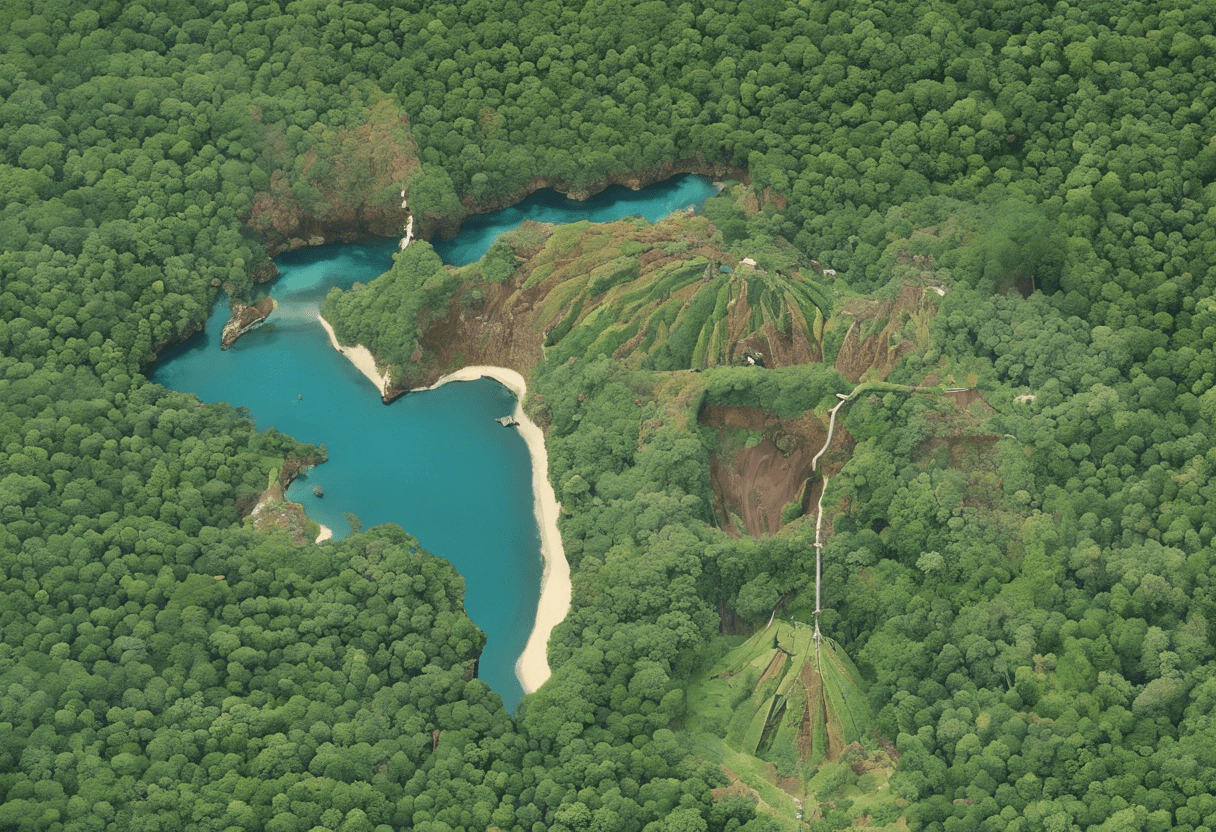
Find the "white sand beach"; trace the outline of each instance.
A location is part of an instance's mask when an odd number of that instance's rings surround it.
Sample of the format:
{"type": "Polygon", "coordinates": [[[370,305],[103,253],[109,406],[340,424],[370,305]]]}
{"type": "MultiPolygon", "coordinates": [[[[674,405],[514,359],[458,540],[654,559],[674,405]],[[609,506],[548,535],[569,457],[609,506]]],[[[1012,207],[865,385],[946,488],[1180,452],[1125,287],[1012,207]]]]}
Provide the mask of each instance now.
{"type": "MultiPolygon", "coordinates": [[[[526,392],[526,382],[521,374],[508,368],[485,366],[470,366],[443,377],[425,390],[434,389],[451,382],[470,381],[485,377],[499,381],[516,395],[517,403],[513,416],[531,456],[534,509],[540,534],[543,569],[536,621],[528,641],[516,664],[516,674],[525,693],[535,692],[549,677],[551,672],[547,661],[547,643],[553,628],[565,618],[570,608],[572,593],[569,565],[565,557],[557,522],[560,507],[548,478],[548,464],[543,431],[524,414],[523,403],[526,392]]],[[[375,384],[383,397],[388,381],[387,376],[380,373],[369,350],[362,346],[344,347],[339,344],[331,325],[318,313],[317,318],[329,336],[331,345],[345,356],[375,384]]],[[[329,531],[323,527],[322,535],[329,531]]]]}
{"type": "Polygon", "coordinates": [[[550,677],[550,671],[547,658],[547,643],[553,628],[565,618],[570,608],[572,592],[570,573],[557,524],[560,507],[548,478],[547,454],[542,430],[524,414],[523,404],[527,385],[521,374],[507,368],[487,366],[470,366],[443,377],[428,389],[434,389],[451,382],[491,378],[504,385],[516,395],[517,403],[513,416],[531,456],[534,505],[541,541],[541,552],[544,564],[536,620],[528,641],[516,664],[516,675],[526,693],[534,692],[550,677]]]}
{"type": "Polygon", "coordinates": [[[343,347],[338,341],[331,325],[318,312],[317,319],[327,333],[332,347],[341,353],[374,384],[383,397],[388,385],[388,373],[381,374],[378,369],[374,358],[368,349],[360,344],[352,347],[343,347]]]}
{"type": "Polygon", "coordinates": [[[317,544],[333,538],[333,532],[331,528],[323,524],[318,523],[320,530],[315,542],[317,544]]]}

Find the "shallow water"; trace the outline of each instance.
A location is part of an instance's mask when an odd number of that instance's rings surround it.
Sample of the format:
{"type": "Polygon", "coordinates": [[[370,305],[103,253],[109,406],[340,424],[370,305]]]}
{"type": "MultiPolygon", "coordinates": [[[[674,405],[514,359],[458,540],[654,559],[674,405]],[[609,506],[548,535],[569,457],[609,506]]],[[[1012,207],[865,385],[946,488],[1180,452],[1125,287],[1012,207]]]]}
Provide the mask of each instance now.
{"type": "MultiPolygon", "coordinates": [[[[260,429],[274,428],[305,442],[327,445],[329,461],[295,480],[287,496],[304,505],[310,518],[331,527],[338,539],[351,532],[344,513],[353,512],[366,528],[389,521],[401,525],[428,550],[451,561],[466,581],[465,610],[489,638],[478,671],[512,711],[523,693],[513,669],[533,626],[542,571],[527,449],[516,431],[502,427],[493,419],[513,412],[514,396],[493,380],[450,384],[433,391],[406,395],[385,407],[373,385],[331,346],[315,315],[328,289],[372,280],[388,268],[396,242],[324,246],[280,256],[281,275],[269,292],[280,305],[267,324],[245,335],[227,352],[218,347],[228,299],[220,298],[202,333],[161,358],[151,375],[154,382],[198,395],[204,402],[225,401],[248,408],[260,429]],[[311,490],[319,483],[325,495],[318,499],[311,490]]],[[[707,178],[683,176],[636,192],[616,187],[586,202],[572,202],[551,191],[537,193],[514,208],[470,220],[454,240],[435,246],[445,261],[458,266],[479,258],[499,234],[529,219],[547,222],[608,221],[637,213],[655,221],[678,209],[700,204],[715,191],[707,178]]]]}

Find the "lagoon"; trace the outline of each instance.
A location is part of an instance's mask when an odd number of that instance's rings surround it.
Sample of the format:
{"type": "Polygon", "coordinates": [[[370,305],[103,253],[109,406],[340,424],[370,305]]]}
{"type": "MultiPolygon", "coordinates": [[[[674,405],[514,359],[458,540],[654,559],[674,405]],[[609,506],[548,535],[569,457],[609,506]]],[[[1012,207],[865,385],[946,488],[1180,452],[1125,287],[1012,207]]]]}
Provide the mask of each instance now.
{"type": "MultiPolygon", "coordinates": [[[[366,527],[393,521],[418,538],[424,548],[451,561],[466,581],[465,611],[488,636],[478,672],[512,711],[523,693],[514,668],[533,626],[542,570],[527,448],[518,434],[493,420],[513,412],[514,396],[491,379],[450,384],[432,391],[406,395],[385,407],[372,383],[331,347],[315,316],[328,289],[370,281],[388,269],[396,242],[384,242],[324,246],[283,255],[277,260],[282,273],[269,292],[280,305],[267,324],[245,335],[227,352],[218,347],[228,299],[219,299],[202,333],[161,357],[151,376],[156,383],[195,394],[207,402],[224,401],[249,410],[260,429],[274,428],[305,442],[327,445],[329,461],[295,480],[287,497],[304,505],[310,518],[329,526],[339,539],[351,531],[344,514],[353,512],[366,527]],[[322,485],[325,497],[313,496],[313,485],[322,485]]],[[[571,201],[551,191],[538,192],[513,208],[469,220],[454,240],[434,244],[444,261],[459,266],[478,259],[498,235],[528,219],[545,222],[606,221],[639,214],[653,221],[688,206],[699,205],[716,190],[705,177],[682,176],[636,192],[616,186],[584,202],[571,201]]]]}

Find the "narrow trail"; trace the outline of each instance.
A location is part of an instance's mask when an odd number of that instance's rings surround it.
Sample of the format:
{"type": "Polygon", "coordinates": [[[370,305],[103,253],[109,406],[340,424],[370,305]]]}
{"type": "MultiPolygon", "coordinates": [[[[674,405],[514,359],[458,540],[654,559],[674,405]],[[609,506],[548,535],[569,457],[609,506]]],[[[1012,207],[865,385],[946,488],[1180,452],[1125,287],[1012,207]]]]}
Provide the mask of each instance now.
{"type": "Polygon", "coordinates": [[[829,411],[829,427],[827,436],[824,445],[811,461],[812,473],[817,469],[817,465],[819,460],[830,446],[832,440],[834,429],[834,425],[837,415],[838,410],[851,399],[854,394],[860,390],[860,385],[846,396],[843,394],[836,394],[842,400],[829,411]]]}
{"type": "MultiPolygon", "coordinates": [[[[833,438],[835,422],[840,409],[859,394],[867,390],[885,390],[889,392],[918,393],[942,393],[943,388],[900,385],[883,382],[867,382],[856,385],[849,394],[836,393],[840,400],[829,412],[829,423],[827,435],[823,446],[813,458],[811,462],[812,474],[816,471],[820,460],[830,447],[833,438]]],[[[815,583],[814,640],[816,647],[816,659],[821,671],[820,647],[823,637],[820,630],[822,569],[822,543],[823,498],[830,478],[824,477],[816,510],[815,533],[816,564],[815,583]]],[[[961,392],[967,388],[950,388],[943,392],[961,392]]],[[[770,627],[775,617],[775,606],[768,625],[770,627]]]]}
{"type": "Polygon", "coordinates": [[[822,505],[823,495],[829,480],[825,476],[823,488],[820,493],[818,504],[815,529],[816,571],[815,581],[816,603],[814,614],[814,638],[817,649],[817,660],[818,658],[818,647],[822,638],[819,625],[819,620],[821,612],[821,593],[822,555],[823,543],[821,537],[821,527],[823,515],[822,505]]]}
{"type": "MultiPolygon", "coordinates": [[[[822,639],[820,628],[822,568],[822,556],[823,544],[821,536],[823,513],[823,497],[830,478],[824,477],[816,510],[815,537],[814,545],[816,552],[815,596],[816,604],[814,614],[814,632],[813,637],[815,644],[817,669],[822,673],[821,645],[822,639]]],[[[839,409],[845,404],[861,389],[860,385],[847,395],[837,394],[841,401],[829,411],[829,428],[824,445],[811,461],[812,473],[816,472],[818,463],[830,446],[834,431],[834,426],[839,409]]]]}
{"type": "MultiPolygon", "coordinates": [[[[830,447],[834,433],[835,422],[840,409],[865,389],[884,389],[896,392],[935,392],[935,388],[915,387],[875,382],[858,384],[848,395],[836,393],[840,400],[829,412],[829,426],[824,445],[813,458],[811,463],[812,473],[816,472],[819,461],[830,447]]],[[[823,543],[822,539],[823,497],[830,478],[824,477],[816,510],[815,534],[816,564],[815,584],[814,639],[816,647],[816,658],[821,670],[820,646],[823,638],[819,625],[821,610],[822,557],[823,543]]]]}

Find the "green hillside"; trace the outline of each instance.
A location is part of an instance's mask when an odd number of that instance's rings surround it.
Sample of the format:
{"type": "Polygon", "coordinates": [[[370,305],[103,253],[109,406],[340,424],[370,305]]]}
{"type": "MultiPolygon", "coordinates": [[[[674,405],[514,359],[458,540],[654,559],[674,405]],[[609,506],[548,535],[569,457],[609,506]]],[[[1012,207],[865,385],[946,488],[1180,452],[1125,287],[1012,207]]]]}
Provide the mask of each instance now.
{"type": "Polygon", "coordinates": [[[558,362],[585,355],[607,355],[641,369],[682,370],[755,363],[770,367],[804,365],[822,360],[825,323],[838,303],[835,293],[812,268],[763,266],[725,250],[722,233],[703,216],[679,215],[654,225],[634,219],[604,224],[581,222],[559,227],[531,223],[504,236],[478,263],[446,272],[424,243],[398,256],[393,268],[366,288],[332,292],[324,311],[343,340],[367,345],[403,388],[416,385],[427,371],[437,374],[454,362],[494,361],[525,369],[545,358],[558,362]]]}
{"type": "Polygon", "coordinates": [[[776,621],[733,650],[712,669],[701,693],[707,698],[706,714],[712,719],[715,703],[728,702],[733,712],[725,736],[728,742],[746,753],[774,762],[785,774],[810,773],[820,761],[838,759],[846,745],[862,740],[870,726],[871,714],[855,667],[839,646],[827,638],[816,644],[813,628],[800,622],[776,621]]]}
{"type": "Polygon", "coordinates": [[[872,715],[857,669],[839,644],[825,637],[816,642],[814,627],[798,621],[775,621],[731,649],[699,678],[689,691],[689,746],[692,753],[723,768],[741,791],[749,790],[762,809],[766,807],[777,820],[797,821],[800,812],[810,821],[819,802],[854,803],[893,819],[899,814],[891,794],[883,785],[894,768],[883,742],[872,729],[872,715]]]}
{"type": "MultiPolygon", "coordinates": [[[[1210,831],[1216,812],[1216,352],[1216,48],[1210,2],[655,2],[651,0],[328,2],[6,0],[0,14],[0,831],[574,830],[764,832],[808,820],[836,830],[860,822],[934,832],[1017,829],[1210,831]],[[242,525],[270,476],[325,455],[228,406],[165,390],[146,378],[157,356],[198,331],[219,295],[253,301],[278,252],[381,233],[397,237],[412,219],[415,241],[389,277],[335,302],[334,327],[419,378],[464,360],[527,370],[529,411],[543,425],[573,585],[572,608],[548,645],[553,678],[509,716],[486,685],[463,677],[482,637],[463,613],[461,578],[398,531],[375,530],[322,548],[242,525]],[[770,535],[734,537],[714,524],[712,456],[701,435],[795,418],[845,389],[844,381],[961,389],[946,396],[859,392],[837,420],[825,506],[822,622],[862,669],[875,726],[899,753],[864,735],[830,763],[832,731],[856,730],[843,653],[818,651],[819,695],[809,695],[792,656],[718,679],[700,675],[722,632],[763,623],[777,598],[807,585],[803,518],[770,535]],[[522,229],[473,275],[437,268],[424,242],[544,187],[583,196],[615,183],[637,188],[684,171],[744,181],[747,193],[670,224],[522,229]],[[700,395],[722,411],[715,426],[694,421],[700,395]],[[824,760],[809,779],[818,703],[824,760]],[[754,353],[772,370],[711,366],[754,353]],[[799,694],[813,730],[801,761],[799,694]]],[[[774,451],[735,492],[749,497],[774,451]]]]}

